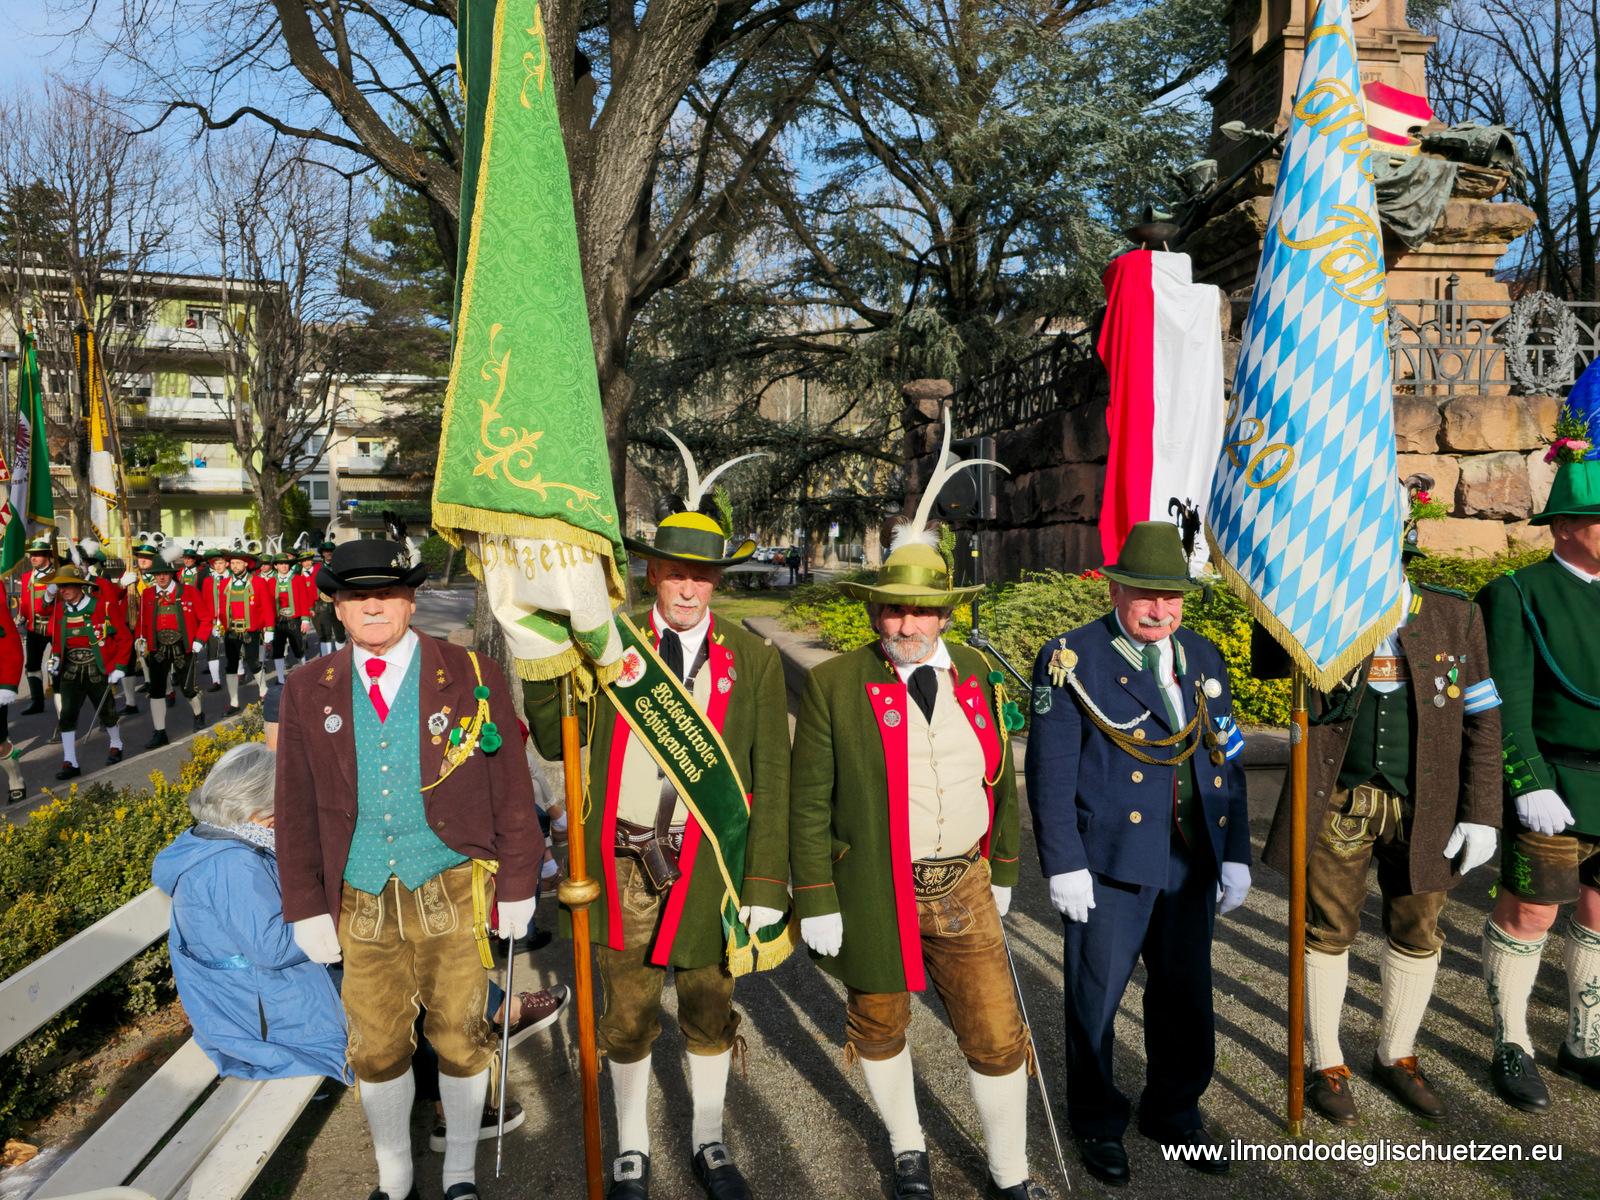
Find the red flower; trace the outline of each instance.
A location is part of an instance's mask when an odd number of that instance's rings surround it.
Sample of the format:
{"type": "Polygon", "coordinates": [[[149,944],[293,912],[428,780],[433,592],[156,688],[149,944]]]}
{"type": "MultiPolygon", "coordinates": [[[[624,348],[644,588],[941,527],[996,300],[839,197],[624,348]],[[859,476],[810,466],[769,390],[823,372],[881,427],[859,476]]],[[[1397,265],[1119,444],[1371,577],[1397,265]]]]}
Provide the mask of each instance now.
{"type": "Polygon", "coordinates": [[[1431,494],[1426,491],[1419,491],[1416,495],[1416,502],[1420,504],[1427,504],[1431,502],[1431,494]]]}

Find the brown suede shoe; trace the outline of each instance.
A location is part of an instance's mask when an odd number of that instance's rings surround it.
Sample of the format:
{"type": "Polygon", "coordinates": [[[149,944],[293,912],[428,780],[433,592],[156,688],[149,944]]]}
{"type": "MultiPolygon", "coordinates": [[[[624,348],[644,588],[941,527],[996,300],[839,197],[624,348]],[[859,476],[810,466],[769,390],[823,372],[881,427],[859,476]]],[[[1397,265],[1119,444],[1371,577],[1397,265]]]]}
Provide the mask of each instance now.
{"type": "Polygon", "coordinates": [[[1421,1072],[1416,1055],[1399,1059],[1393,1066],[1385,1066],[1375,1058],[1372,1067],[1374,1080],[1404,1106],[1420,1115],[1434,1119],[1446,1117],[1447,1109],[1421,1072]]]}
{"type": "Polygon", "coordinates": [[[1351,1089],[1351,1072],[1345,1064],[1312,1072],[1307,1089],[1308,1095],[1313,1107],[1326,1118],[1337,1125],[1352,1126],[1357,1122],[1357,1113],[1351,1089]]]}

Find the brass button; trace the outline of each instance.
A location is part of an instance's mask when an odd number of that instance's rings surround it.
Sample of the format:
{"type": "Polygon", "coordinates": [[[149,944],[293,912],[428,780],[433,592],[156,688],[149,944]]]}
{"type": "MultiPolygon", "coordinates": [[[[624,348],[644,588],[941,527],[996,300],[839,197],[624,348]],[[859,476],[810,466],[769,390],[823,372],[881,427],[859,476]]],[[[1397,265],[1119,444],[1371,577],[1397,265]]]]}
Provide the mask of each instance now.
{"type": "Polygon", "coordinates": [[[1128,677],[1124,676],[1119,678],[1119,682],[1124,685],[1125,685],[1129,682],[1128,677]]]}
{"type": "Polygon", "coordinates": [[[1138,811],[1134,811],[1129,814],[1129,821],[1134,824],[1138,824],[1142,822],[1142,814],[1138,811]]]}
{"type": "Polygon", "coordinates": [[[1223,778],[1219,775],[1214,778],[1214,787],[1221,788],[1223,785],[1223,778]]]}
{"type": "Polygon", "coordinates": [[[1136,729],[1133,734],[1134,738],[1137,740],[1145,740],[1146,736],[1146,732],[1142,729],[1136,729]]]}
{"type": "Polygon", "coordinates": [[[1226,815],[1218,817],[1218,826],[1224,828],[1227,826],[1227,819],[1226,815]]]}
{"type": "Polygon", "coordinates": [[[1134,783],[1139,783],[1143,781],[1144,777],[1143,772],[1139,770],[1134,770],[1132,773],[1131,778],[1134,783]]]}

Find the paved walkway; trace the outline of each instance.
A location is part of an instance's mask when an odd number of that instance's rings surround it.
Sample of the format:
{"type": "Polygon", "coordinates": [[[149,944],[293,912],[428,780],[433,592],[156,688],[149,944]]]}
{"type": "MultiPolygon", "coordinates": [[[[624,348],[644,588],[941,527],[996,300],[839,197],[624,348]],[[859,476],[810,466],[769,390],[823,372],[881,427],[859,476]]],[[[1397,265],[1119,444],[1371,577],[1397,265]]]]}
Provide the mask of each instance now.
{"type": "MultiPolygon", "coordinates": [[[[1459,887],[1442,920],[1448,939],[1434,1002],[1418,1045],[1426,1068],[1453,1110],[1448,1123],[1413,1119],[1364,1081],[1376,1039],[1381,930],[1376,895],[1370,897],[1352,964],[1344,1048],[1356,1072],[1363,1124],[1350,1132],[1307,1118],[1311,1143],[1376,1155],[1386,1143],[1506,1143],[1524,1150],[1547,1141],[1563,1147],[1560,1163],[1237,1163],[1231,1176],[1217,1181],[1162,1162],[1154,1145],[1130,1134],[1134,1183],[1125,1195],[1208,1197],[1426,1197],[1430,1200],[1600,1196],[1600,1097],[1546,1071],[1556,1106],[1542,1119],[1507,1109],[1489,1091],[1486,1066],[1490,1020],[1479,964],[1479,932],[1489,905],[1490,871],[1480,870],[1459,887]]],[[[844,1070],[842,990],[802,955],[770,973],[740,981],[736,995],[750,1049],[748,1076],[730,1082],[727,1139],[760,1200],[850,1200],[882,1196],[891,1158],[859,1073],[844,1070]]],[[[1244,908],[1219,922],[1215,954],[1218,1066],[1203,1107],[1218,1134],[1282,1148],[1286,887],[1281,877],[1258,867],[1256,888],[1244,908]]],[[[507,1137],[505,1176],[494,1182],[492,1142],[479,1155],[484,1200],[535,1197],[581,1200],[584,1194],[575,1052],[567,1018],[553,1031],[535,1036],[512,1054],[512,1094],[529,1110],[527,1124],[507,1137]]],[[[985,1170],[965,1070],[936,999],[928,995],[914,1005],[912,1042],[919,1078],[919,1099],[940,1198],[981,1196],[985,1170]]],[[[251,1197],[329,1200],[365,1197],[374,1184],[370,1145],[354,1093],[332,1088],[311,1109],[260,1178],[251,1197]]],[[[1032,835],[1024,824],[1022,877],[1007,924],[1050,1088],[1059,1093],[1063,1076],[1060,927],[1034,863],[1032,835]]],[[[670,1018],[656,1049],[652,1120],[656,1200],[686,1200],[701,1195],[688,1169],[689,1099],[681,1036],[670,1018]]],[[[1559,939],[1552,939],[1535,995],[1530,1025],[1547,1068],[1564,1029],[1566,996],[1559,939]]],[[[1128,992],[1118,1021],[1119,1075],[1125,1091],[1136,1097],[1141,1083],[1141,970],[1128,992]]],[[[1264,764],[1250,773],[1252,832],[1259,851],[1276,798],[1282,772],[1264,764]]],[[[517,968],[518,985],[571,978],[570,950],[560,941],[517,968]]],[[[1035,1175],[1062,1198],[1035,1092],[1030,1117],[1030,1155],[1035,1175]]],[[[422,1197],[437,1200],[441,1157],[422,1151],[418,1177],[422,1197]]],[[[1106,1194],[1068,1157],[1076,1194],[1106,1194]]],[[[610,1155],[614,1117],[602,1085],[602,1119],[610,1155]]],[[[414,1135],[424,1147],[426,1116],[419,1112],[414,1135]]],[[[553,924],[553,905],[539,919],[553,924]]]]}

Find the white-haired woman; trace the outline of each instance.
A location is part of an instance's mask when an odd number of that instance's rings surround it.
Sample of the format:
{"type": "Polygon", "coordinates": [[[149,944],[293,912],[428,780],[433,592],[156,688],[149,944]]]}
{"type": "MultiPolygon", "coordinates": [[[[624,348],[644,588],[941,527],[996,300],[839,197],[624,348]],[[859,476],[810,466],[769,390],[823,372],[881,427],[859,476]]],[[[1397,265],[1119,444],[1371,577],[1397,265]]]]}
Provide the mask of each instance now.
{"type": "Polygon", "coordinates": [[[153,882],[173,899],[169,946],[175,981],[196,1040],[222,1075],[258,1079],[324,1074],[349,1081],[346,1059],[346,1025],[340,1000],[327,968],[306,958],[283,919],[273,836],[275,756],[265,745],[250,742],[227,751],[188,800],[196,823],[155,858],[153,882]]]}

